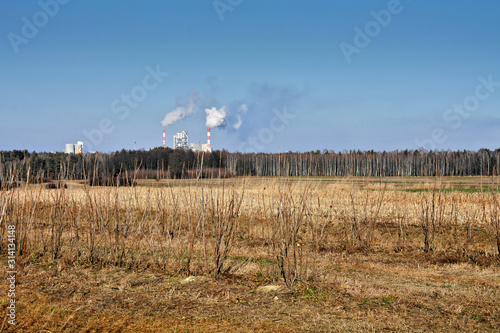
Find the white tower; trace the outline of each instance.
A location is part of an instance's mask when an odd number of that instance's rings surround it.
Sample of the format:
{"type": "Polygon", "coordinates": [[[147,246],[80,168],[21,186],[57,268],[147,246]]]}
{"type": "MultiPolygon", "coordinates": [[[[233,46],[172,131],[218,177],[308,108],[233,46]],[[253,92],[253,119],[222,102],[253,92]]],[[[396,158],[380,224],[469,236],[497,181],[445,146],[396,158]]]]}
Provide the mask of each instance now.
{"type": "Polygon", "coordinates": [[[176,133],[173,138],[174,149],[180,148],[183,149],[189,149],[188,138],[188,132],[186,131],[180,131],[176,133]]]}

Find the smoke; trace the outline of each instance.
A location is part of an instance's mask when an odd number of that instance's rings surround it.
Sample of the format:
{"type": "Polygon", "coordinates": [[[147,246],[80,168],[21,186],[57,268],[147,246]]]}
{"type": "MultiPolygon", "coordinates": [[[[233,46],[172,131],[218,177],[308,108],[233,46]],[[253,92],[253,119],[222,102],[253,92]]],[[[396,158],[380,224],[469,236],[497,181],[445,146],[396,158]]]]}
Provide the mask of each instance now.
{"type": "Polygon", "coordinates": [[[164,118],[161,123],[163,127],[169,126],[178,121],[191,115],[196,112],[198,108],[197,104],[199,99],[197,93],[192,93],[186,104],[181,101],[177,100],[177,108],[170,112],[166,114],[164,118]]]}
{"type": "Polygon", "coordinates": [[[242,126],[243,120],[242,115],[246,114],[248,108],[246,104],[239,104],[233,103],[229,106],[224,106],[219,109],[215,107],[205,109],[206,115],[206,126],[210,128],[219,127],[225,127],[228,125],[237,130],[242,126]]]}
{"type": "Polygon", "coordinates": [[[287,106],[293,106],[295,109],[299,107],[304,98],[309,94],[309,88],[306,84],[303,88],[292,85],[251,84],[245,97],[234,100],[219,108],[212,106],[222,104],[216,101],[216,95],[219,91],[216,77],[211,77],[206,80],[207,87],[201,99],[196,92],[186,99],[178,98],[176,102],[176,108],[165,115],[164,119],[161,123],[165,127],[170,125],[195,113],[201,109],[205,109],[206,126],[210,128],[222,128],[232,134],[239,133],[235,136],[240,140],[247,140],[249,136],[254,134],[256,128],[266,128],[274,115],[272,110],[276,109],[280,110],[287,106]]]}
{"type": "Polygon", "coordinates": [[[219,109],[215,108],[217,107],[213,107],[210,109],[205,109],[206,115],[206,126],[210,128],[213,128],[225,125],[225,118],[227,114],[227,108],[228,107],[224,106],[219,109]]]}
{"type": "Polygon", "coordinates": [[[241,114],[246,114],[246,113],[248,110],[248,106],[245,104],[241,104],[237,109],[236,119],[237,119],[236,123],[232,126],[235,130],[238,130],[241,126],[243,122],[243,120],[241,114]]]}
{"type": "Polygon", "coordinates": [[[238,111],[242,113],[246,113],[248,110],[248,106],[246,104],[242,104],[239,108],[238,111]]]}
{"type": "Polygon", "coordinates": [[[238,122],[237,123],[233,125],[233,128],[237,130],[241,127],[243,121],[242,120],[241,116],[239,115],[237,115],[238,122]]]}
{"type": "Polygon", "coordinates": [[[235,131],[239,140],[246,141],[249,137],[254,136],[258,133],[259,129],[268,128],[270,120],[276,115],[272,111],[276,109],[281,110],[286,107],[293,111],[301,108],[305,98],[309,97],[310,90],[308,85],[299,86],[291,84],[284,85],[264,83],[254,83],[249,86],[246,94],[235,103],[231,105],[235,111],[239,111],[234,113],[232,124],[238,125],[238,120],[237,115],[241,116],[243,123],[239,128],[235,128],[235,125],[231,126],[231,130],[235,131]]]}

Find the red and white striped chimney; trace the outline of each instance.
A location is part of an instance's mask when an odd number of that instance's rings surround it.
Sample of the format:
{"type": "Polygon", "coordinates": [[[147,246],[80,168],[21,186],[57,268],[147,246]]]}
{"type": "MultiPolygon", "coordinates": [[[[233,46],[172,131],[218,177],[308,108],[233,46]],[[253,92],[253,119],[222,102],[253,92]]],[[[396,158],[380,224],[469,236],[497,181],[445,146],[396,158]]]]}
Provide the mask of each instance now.
{"type": "Polygon", "coordinates": [[[211,148],[210,132],[210,128],[207,128],[207,148],[211,149],[209,148],[211,148]]]}
{"type": "Polygon", "coordinates": [[[165,129],[163,129],[163,147],[164,149],[166,145],[165,141],[166,143],[165,138],[165,129]]]}

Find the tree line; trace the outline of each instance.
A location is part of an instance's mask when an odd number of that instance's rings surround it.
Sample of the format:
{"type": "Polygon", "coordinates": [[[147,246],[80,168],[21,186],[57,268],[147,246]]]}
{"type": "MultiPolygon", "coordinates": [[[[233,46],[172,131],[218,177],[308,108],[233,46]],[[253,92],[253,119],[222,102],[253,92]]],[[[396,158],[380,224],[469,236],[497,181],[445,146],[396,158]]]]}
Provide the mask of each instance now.
{"type": "Polygon", "coordinates": [[[110,179],[118,177],[126,177],[159,179],[168,178],[191,178],[196,176],[196,170],[203,170],[206,176],[209,171],[223,169],[226,151],[218,151],[202,154],[188,150],[164,148],[156,148],[148,151],[144,150],[123,150],[111,153],[76,154],[54,153],[40,153],[16,150],[12,151],[0,151],[0,180],[28,181],[28,176],[31,183],[37,183],[58,180],[94,180],[110,179]]]}
{"type": "Polygon", "coordinates": [[[410,150],[387,152],[363,151],[336,152],[328,151],[313,151],[304,153],[290,152],[277,154],[257,153],[230,153],[225,150],[208,153],[199,153],[188,150],[164,148],[155,148],[148,150],[123,150],[111,153],[100,153],[76,155],[70,155],[62,153],[41,153],[16,150],[12,151],[0,151],[0,180],[4,181],[10,179],[17,181],[29,181],[34,183],[61,180],[106,179],[120,177],[149,178],[151,179],[209,177],[250,176],[375,176],[379,177],[412,176],[461,176],[498,175],[500,168],[500,149],[493,150],[483,149],[476,151],[436,151],[410,150]]]}
{"type": "Polygon", "coordinates": [[[238,175],[275,176],[375,176],[379,177],[412,176],[462,176],[497,175],[500,168],[500,149],[493,150],[482,149],[478,151],[437,151],[409,150],[389,152],[359,151],[353,151],[341,153],[327,152],[320,153],[319,151],[303,153],[265,154],[231,154],[227,155],[226,165],[238,175]]]}

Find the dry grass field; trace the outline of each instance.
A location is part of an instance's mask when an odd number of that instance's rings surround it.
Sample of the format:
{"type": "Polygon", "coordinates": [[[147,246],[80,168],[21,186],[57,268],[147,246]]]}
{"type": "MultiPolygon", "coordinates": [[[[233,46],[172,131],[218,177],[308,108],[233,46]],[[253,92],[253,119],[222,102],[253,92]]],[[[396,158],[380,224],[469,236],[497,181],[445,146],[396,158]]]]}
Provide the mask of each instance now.
{"type": "MultiPolygon", "coordinates": [[[[89,187],[79,184],[69,184],[68,188],[47,189],[39,185],[27,185],[0,192],[2,268],[8,271],[8,226],[15,225],[17,247],[16,326],[3,322],[1,331],[36,332],[323,332],[382,331],[434,332],[441,331],[500,332],[500,194],[495,178],[461,178],[436,179],[418,178],[321,178],[303,179],[235,178],[226,180],[141,181],[137,187],[89,187]]],[[[1,312],[7,313],[9,287],[6,273],[0,288],[1,312]]]]}

